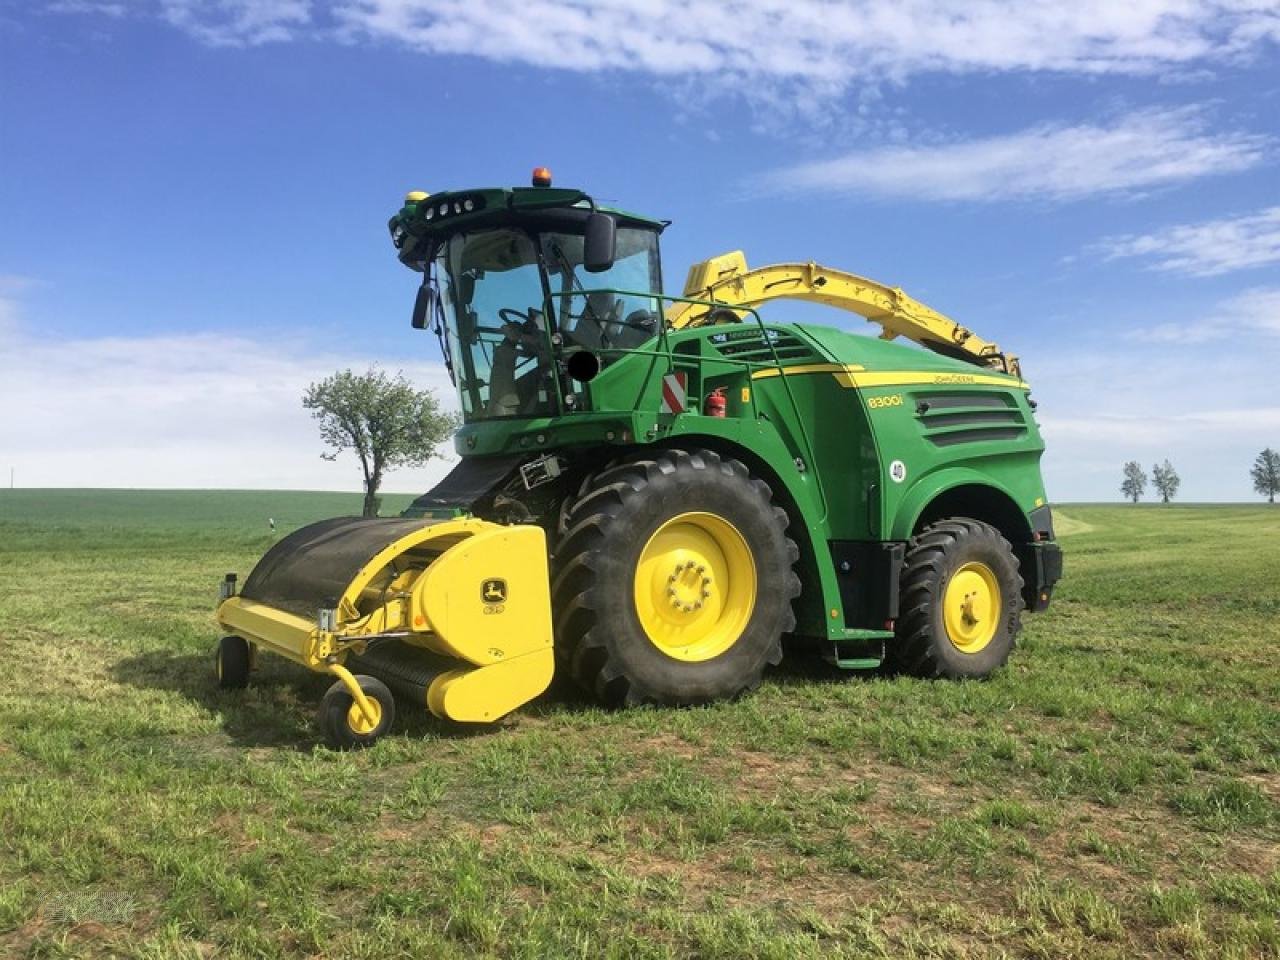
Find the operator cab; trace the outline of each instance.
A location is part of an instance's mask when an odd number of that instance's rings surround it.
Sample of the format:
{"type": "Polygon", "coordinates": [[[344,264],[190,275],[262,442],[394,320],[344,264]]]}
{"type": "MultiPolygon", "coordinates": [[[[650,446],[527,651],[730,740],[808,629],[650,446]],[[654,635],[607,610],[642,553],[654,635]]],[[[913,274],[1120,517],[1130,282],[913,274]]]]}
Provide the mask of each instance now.
{"type": "Polygon", "coordinates": [[[427,196],[412,194],[390,226],[403,262],[425,273],[413,325],[435,327],[467,421],[557,416],[587,407],[586,383],[620,354],[639,348],[659,334],[662,320],[659,234],[664,224],[616,211],[600,212],[591,199],[577,191],[550,190],[548,174],[545,188],[427,196]]]}

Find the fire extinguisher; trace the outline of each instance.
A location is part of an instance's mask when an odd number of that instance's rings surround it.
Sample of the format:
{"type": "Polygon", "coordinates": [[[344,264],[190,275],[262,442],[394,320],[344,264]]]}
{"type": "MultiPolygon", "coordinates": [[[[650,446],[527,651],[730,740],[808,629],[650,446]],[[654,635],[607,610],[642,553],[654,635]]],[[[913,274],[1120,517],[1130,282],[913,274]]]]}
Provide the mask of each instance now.
{"type": "Polygon", "coordinates": [[[704,414],[707,416],[723,418],[726,417],[727,403],[724,386],[715,390],[707,396],[704,405],[704,414]]]}

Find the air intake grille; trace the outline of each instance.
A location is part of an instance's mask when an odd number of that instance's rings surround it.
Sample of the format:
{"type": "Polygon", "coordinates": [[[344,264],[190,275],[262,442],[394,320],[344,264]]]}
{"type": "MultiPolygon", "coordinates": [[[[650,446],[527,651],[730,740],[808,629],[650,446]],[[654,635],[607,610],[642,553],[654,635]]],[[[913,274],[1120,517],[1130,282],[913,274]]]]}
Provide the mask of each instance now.
{"type": "Polygon", "coordinates": [[[1005,392],[969,393],[925,393],[916,396],[916,413],[926,438],[937,446],[949,446],[966,443],[1019,440],[1028,434],[1025,416],[1011,393],[1005,392]]]}
{"type": "Polygon", "coordinates": [[[752,330],[713,335],[710,340],[716,350],[725,358],[754,363],[773,363],[775,355],[781,361],[817,361],[822,359],[809,344],[792,334],[772,329],[763,330],[752,330]]]}

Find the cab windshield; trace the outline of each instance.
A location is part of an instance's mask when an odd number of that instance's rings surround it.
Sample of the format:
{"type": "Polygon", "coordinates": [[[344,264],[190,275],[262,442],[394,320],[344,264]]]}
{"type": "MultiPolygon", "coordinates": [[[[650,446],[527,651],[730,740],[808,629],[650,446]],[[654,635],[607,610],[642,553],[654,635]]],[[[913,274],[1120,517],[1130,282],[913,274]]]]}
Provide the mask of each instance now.
{"type": "Polygon", "coordinates": [[[635,348],[658,334],[660,277],[656,233],[650,229],[618,228],[616,254],[611,270],[594,274],[583,271],[583,236],[558,232],[533,233],[512,227],[454,235],[436,250],[433,273],[438,283],[449,359],[466,420],[546,416],[559,414],[558,389],[574,394],[575,407],[585,402],[578,385],[557,376],[557,361],[578,350],[599,352],[605,365],[611,359],[607,352],[635,348]]]}

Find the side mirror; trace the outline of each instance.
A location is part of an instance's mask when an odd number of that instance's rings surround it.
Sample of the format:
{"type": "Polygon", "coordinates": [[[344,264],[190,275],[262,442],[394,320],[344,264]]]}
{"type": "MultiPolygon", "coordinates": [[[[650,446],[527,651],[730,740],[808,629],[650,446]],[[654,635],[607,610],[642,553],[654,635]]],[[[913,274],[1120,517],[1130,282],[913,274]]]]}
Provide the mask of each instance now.
{"type": "Polygon", "coordinates": [[[434,288],[425,283],[419,288],[413,310],[411,324],[414,329],[426,329],[429,325],[435,306],[436,293],[434,288]]]}
{"type": "Polygon", "coordinates": [[[616,222],[612,216],[594,211],[587,219],[585,230],[583,267],[587,272],[598,273],[606,271],[612,267],[616,253],[616,222]]]}

